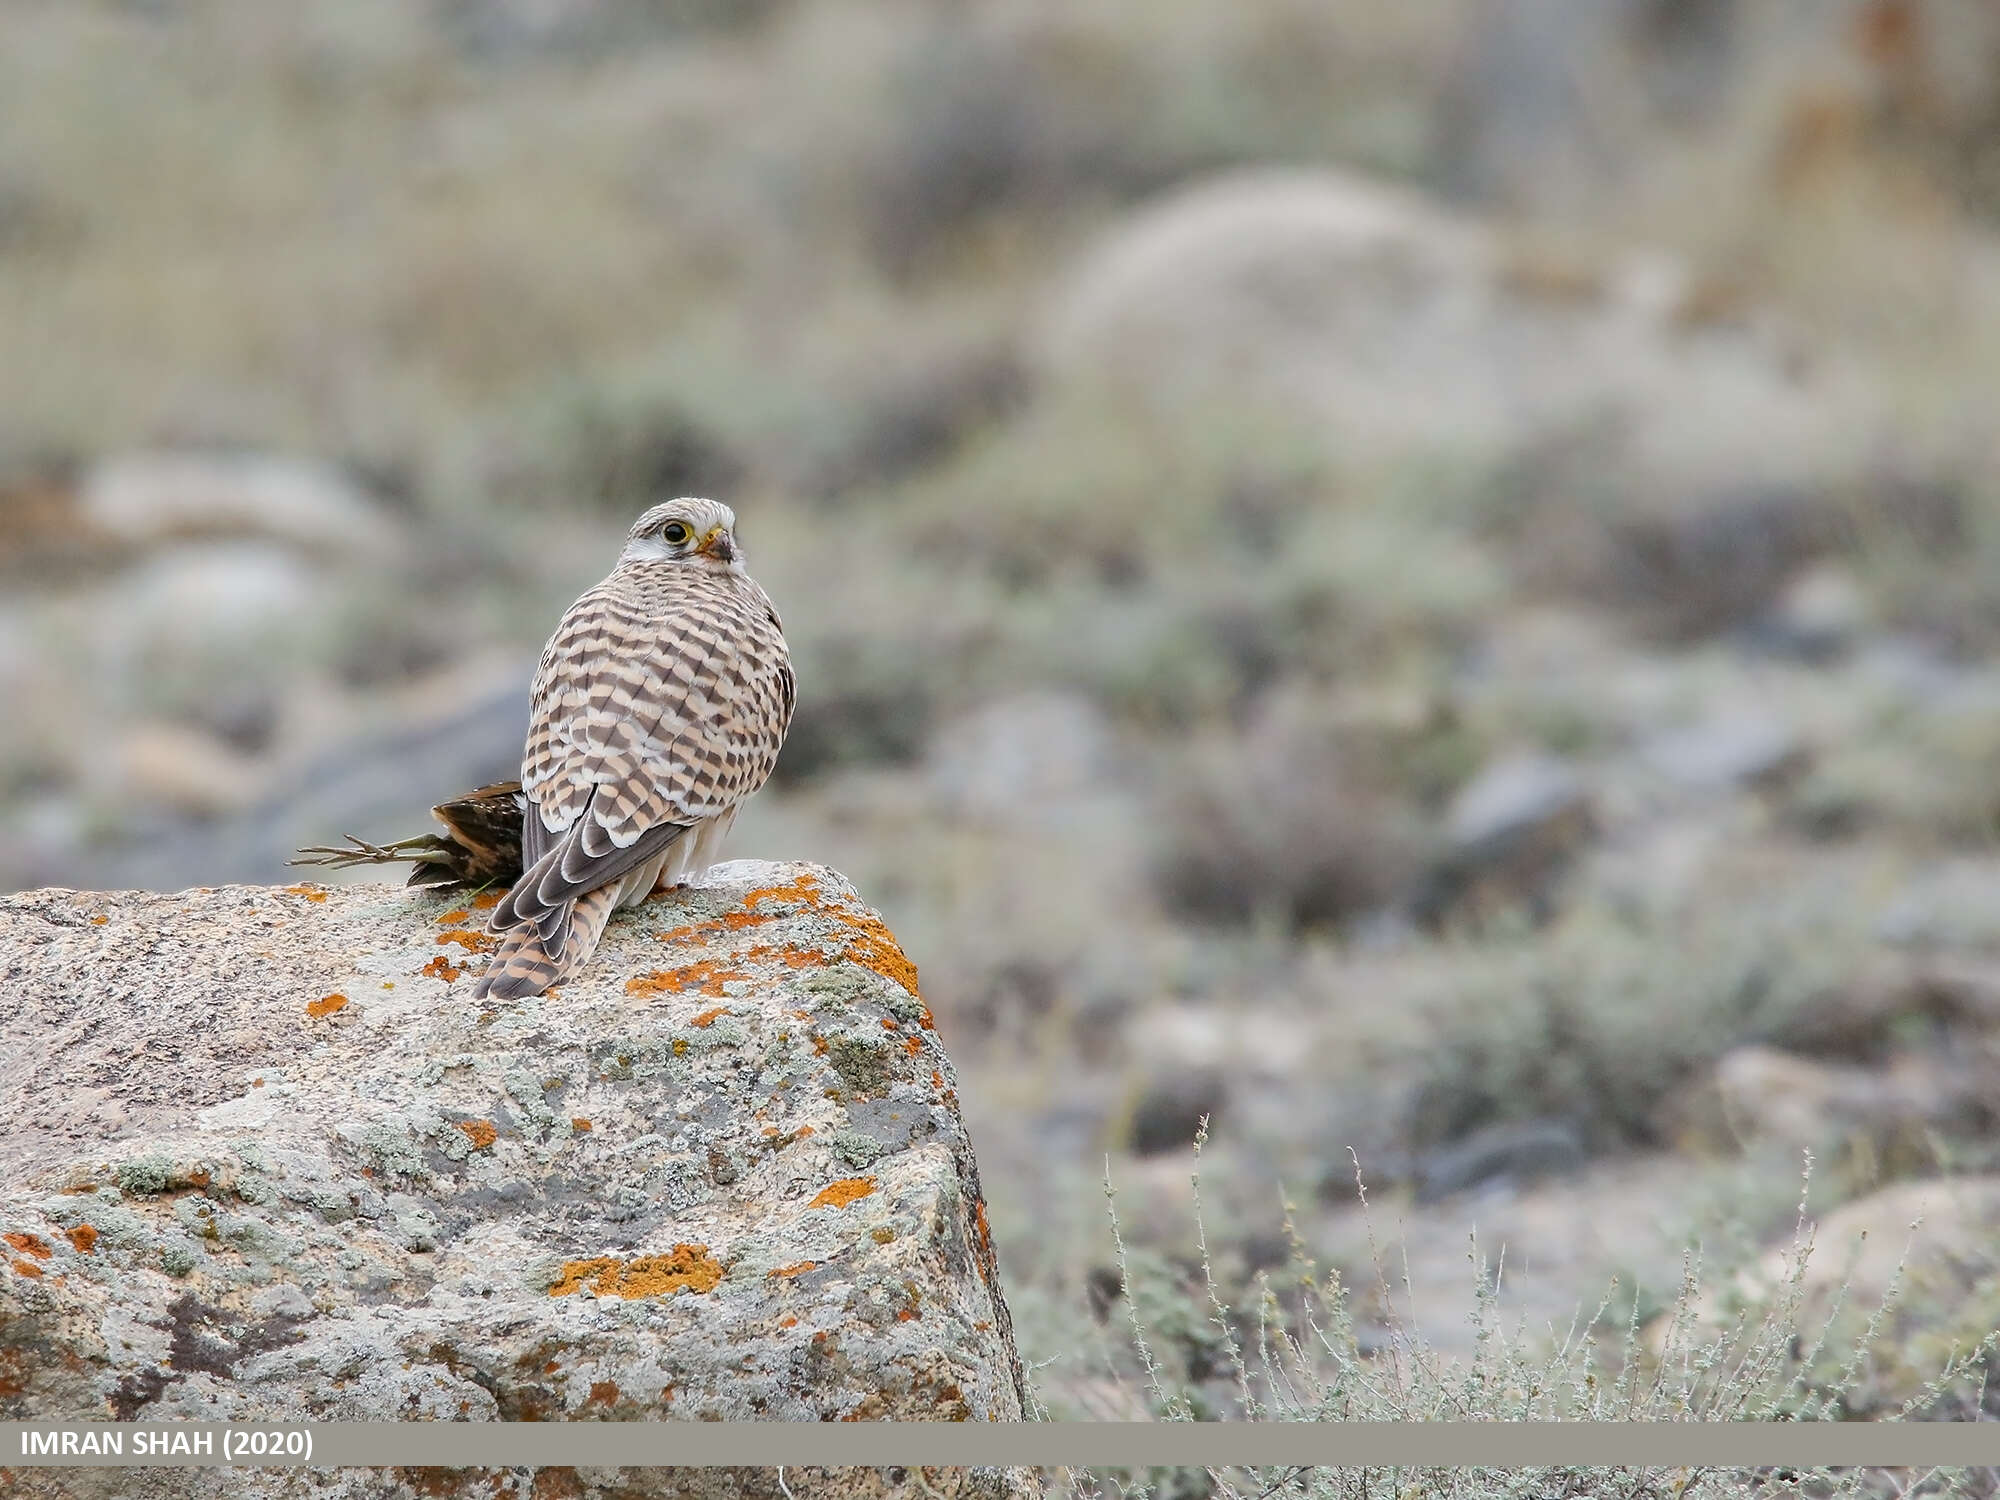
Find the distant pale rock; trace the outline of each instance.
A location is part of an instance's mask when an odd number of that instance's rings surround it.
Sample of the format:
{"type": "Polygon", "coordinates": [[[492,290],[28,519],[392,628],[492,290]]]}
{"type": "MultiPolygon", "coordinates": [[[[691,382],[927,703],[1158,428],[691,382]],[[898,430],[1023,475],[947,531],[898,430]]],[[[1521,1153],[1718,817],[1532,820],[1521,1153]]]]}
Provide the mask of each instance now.
{"type": "Polygon", "coordinates": [[[1447,811],[1444,847],[1413,893],[1411,907],[1418,921],[1434,926],[1462,912],[1476,915],[1523,907],[1539,921],[1552,914],[1556,883],[1598,829],[1597,813],[1583,778],[1570,763],[1541,753],[1508,753],[1492,762],[1460,789],[1447,811]]]}
{"type": "Polygon", "coordinates": [[[1585,1143],[1573,1125],[1559,1118],[1501,1123],[1481,1129],[1465,1138],[1424,1154],[1416,1167],[1416,1196],[1419,1203],[1434,1202],[1460,1192],[1495,1183],[1518,1186],[1541,1178],[1580,1171],[1588,1159],[1585,1143]]]}
{"type": "Polygon", "coordinates": [[[1663,733],[1642,746],[1642,757],[1655,772],[1684,787],[1700,790],[1720,790],[1766,781],[1803,768],[1809,753],[1793,729],[1775,716],[1755,712],[1720,715],[1697,724],[1663,733]]]}
{"type": "Polygon", "coordinates": [[[1576,770],[1565,761],[1537,754],[1522,754],[1496,760],[1458,791],[1448,814],[1448,835],[1457,850],[1473,850],[1506,845],[1571,819],[1587,807],[1586,789],[1576,770]]]}
{"type": "MultiPolygon", "coordinates": [[[[0,899],[0,971],[11,975],[0,1038],[0,1419],[25,1420],[1022,1420],[1024,1384],[952,1070],[908,960],[880,920],[832,870],[741,861],[613,921],[597,958],[557,993],[517,1004],[475,1005],[466,997],[486,951],[485,906],[388,887],[227,887],[165,895],[39,890],[0,899]]],[[[578,1480],[577,1496],[775,1494],[770,1472],[647,1470],[578,1480]]],[[[207,1497],[294,1494],[284,1470],[210,1469],[172,1493],[207,1497]]],[[[919,1494],[873,1470],[790,1472],[797,1496],[919,1494]]],[[[1032,1473],[954,1470],[935,1478],[936,1494],[1038,1495],[1032,1473]]],[[[440,1476],[425,1495],[513,1494],[505,1473],[440,1476]]],[[[324,1493],[352,1497],[406,1493],[356,1470],[324,1493]]]]}
{"type": "Polygon", "coordinates": [[[1073,694],[1048,692],[1027,694],[989,704],[943,727],[933,740],[927,759],[927,777],[941,804],[960,815],[997,822],[1042,825],[1061,821],[1069,804],[1100,785],[1112,763],[1111,735],[1101,712],[1088,700],[1073,694]]]}
{"type": "Polygon", "coordinates": [[[144,660],[177,666],[204,653],[222,651],[248,656],[275,631],[295,635],[327,602],[327,584],[322,572],[287,548],[266,541],[245,539],[176,543],[144,559],[105,588],[96,615],[98,636],[108,662],[144,660]]]}
{"type": "Polygon", "coordinates": [[[151,815],[165,813],[205,818],[248,807],[260,793],[264,771],[254,760],[239,753],[215,736],[187,725],[148,721],[117,733],[109,752],[110,783],[104,790],[151,815]]]}
{"type": "Polygon", "coordinates": [[[248,536],[269,538],[311,551],[338,556],[380,557],[394,549],[400,531],[380,504],[332,468],[300,459],[254,454],[216,454],[163,451],[125,454],[101,460],[85,473],[78,492],[78,513],[93,528],[127,542],[154,542],[183,537],[248,536]]]}
{"type": "Polygon", "coordinates": [[[1775,1143],[1794,1148],[1827,1149],[1865,1139],[1872,1142],[1878,1156],[1918,1140],[1925,1132],[1977,1123],[1995,1083],[1991,1068],[1912,1053],[1900,1055],[1887,1067],[1866,1067],[1823,1061],[1759,1045],[1733,1049],[1716,1063],[1712,1077],[1721,1123],[1738,1144],[1775,1143]]]}
{"type": "Polygon", "coordinates": [[[1179,191],[1129,219],[1086,256],[1051,307],[1041,343],[1044,365],[1061,377],[1136,389],[1164,401],[1277,403],[1328,427],[1347,450],[1368,457],[1444,448],[1501,459],[1588,433],[1610,448],[1602,457],[1642,490],[1797,483],[1853,453],[1868,393],[1823,361],[1807,377],[1749,320],[1706,316],[1701,289],[1673,259],[1651,253],[1576,263],[1512,246],[1493,230],[1399,189],[1341,172],[1295,170],[1238,172],[1179,191]]]}
{"type": "Polygon", "coordinates": [[[1788,585],[1764,617],[1755,623],[1751,638],[1764,649],[1821,664],[1838,658],[1859,643],[1871,623],[1871,612],[1865,591],[1851,572],[1829,564],[1807,570],[1788,585]]]}

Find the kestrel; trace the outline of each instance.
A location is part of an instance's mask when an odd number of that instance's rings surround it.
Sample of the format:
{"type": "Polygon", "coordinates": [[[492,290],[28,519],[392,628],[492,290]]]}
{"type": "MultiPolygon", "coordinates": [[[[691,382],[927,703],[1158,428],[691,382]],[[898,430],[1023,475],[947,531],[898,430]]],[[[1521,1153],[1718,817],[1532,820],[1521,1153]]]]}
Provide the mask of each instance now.
{"type": "Polygon", "coordinates": [[[631,905],[710,866],[742,803],[769,779],[792,715],[796,686],[779,616],[765,591],[746,574],[731,508],[707,499],[680,498],[652,508],[633,526],[614,570],[570,607],[544,650],[532,688],[530,728],[522,764],[522,875],[490,917],[498,947],[474,997],[526,998],[571,975],[592,955],[612,909],[631,905]]]}

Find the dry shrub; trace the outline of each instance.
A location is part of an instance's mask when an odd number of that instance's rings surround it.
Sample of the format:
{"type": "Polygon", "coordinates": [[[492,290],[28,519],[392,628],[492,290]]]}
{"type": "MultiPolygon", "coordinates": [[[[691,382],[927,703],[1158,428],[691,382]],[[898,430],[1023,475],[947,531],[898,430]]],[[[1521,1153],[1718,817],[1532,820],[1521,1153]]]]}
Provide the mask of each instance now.
{"type": "Polygon", "coordinates": [[[1165,905],[1177,914],[1229,925],[1271,920],[1290,928],[1334,926],[1381,906],[1406,886],[1415,871],[1422,842],[1412,809],[1399,799],[1392,784],[1352,746],[1343,746],[1340,728],[1307,700],[1285,694],[1260,708],[1245,735],[1206,748],[1173,776],[1161,810],[1162,842],[1155,859],[1155,885],[1165,905]]]}
{"type": "Polygon", "coordinates": [[[1595,604],[1621,614],[1641,634],[1658,641],[1686,642],[1749,624],[1771,607],[1787,583],[1818,559],[1835,556],[1862,563],[1917,560],[1934,579],[1969,539],[1968,496],[1962,482],[1946,475],[1887,470],[1821,488],[1755,484],[1694,494],[1659,495],[1630,489],[1603,449],[1601,433],[1549,445],[1500,475],[1489,525],[1514,556],[1517,574],[1528,588],[1595,604]]]}
{"type": "MultiPolygon", "coordinates": [[[[1314,1262],[1287,1217],[1288,1258],[1242,1290],[1226,1285],[1211,1258],[1198,1173],[1192,1210],[1200,1261],[1193,1272],[1125,1246],[1111,1189],[1105,1185],[1118,1268],[1102,1276],[1104,1303],[1122,1300],[1130,1347],[1105,1359],[1109,1375],[1162,1421],[1759,1422],[1840,1420],[1864,1413],[1888,1420],[1979,1420],[2000,1337],[1991,1331],[1991,1297],[1974,1299],[1948,1345],[1924,1345],[1924,1367],[1902,1383],[1905,1397],[1877,1401],[1875,1361],[1890,1351],[1888,1315],[1905,1287],[1902,1265],[1885,1284],[1856,1286],[1850,1316],[1838,1317],[1850,1287],[1839,1281],[1831,1316],[1813,1290],[1837,1284],[1822,1267],[1838,1249],[1817,1247],[1803,1186],[1791,1242],[1774,1252],[1771,1284],[1722,1327],[1709,1320],[1709,1271],[1698,1248],[1689,1251],[1672,1301],[1647,1314],[1637,1289],[1612,1283],[1589,1317],[1583,1307],[1567,1329],[1507,1326],[1484,1245],[1470,1247],[1474,1354],[1463,1360],[1442,1355],[1403,1317],[1385,1260],[1396,1247],[1375,1245],[1374,1265],[1352,1280],[1314,1262]]],[[[1992,1496],[1998,1476],[1990,1469],[1903,1471],[1624,1467],[1402,1468],[1245,1466],[1071,1475],[1069,1495],[1159,1500],[1193,1494],[1239,1500],[1397,1500],[1423,1495],[1559,1500],[1616,1493],[1632,1500],[1734,1500],[1738,1497],[1992,1496]]]]}
{"type": "Polygon", "coordinates": [[[1776,1034],[1799,1012],[1845,979],[1868,940],[1840,911],[1774,900],[1761,907],[1719,906],[1682,917],[1633,918],[1592,907],[1580,908],[1531,949],[1489,951],[1465,980],[1427,1005],[1431,1026],[1406,1117],[1405,1137],[1419,1148],[1457,1140],[1494,1123],[1550,1116],[1568,1121],[1593,1151],[1662,1142],[1669,1105],[1700,1071],[1737,1045],[1776,1034]]]}
{"type": "Polygon", "coordinates": [[[802,641],[795,649],[801,680],[811,683],[811,691],[801,696],[774,774],[779,784],[796,783],[843,766],[909,762],[920,752],[936,712],[941,678],[949,673],[949,664],[927,660],[919,644],[839,636],[802,641]]]}

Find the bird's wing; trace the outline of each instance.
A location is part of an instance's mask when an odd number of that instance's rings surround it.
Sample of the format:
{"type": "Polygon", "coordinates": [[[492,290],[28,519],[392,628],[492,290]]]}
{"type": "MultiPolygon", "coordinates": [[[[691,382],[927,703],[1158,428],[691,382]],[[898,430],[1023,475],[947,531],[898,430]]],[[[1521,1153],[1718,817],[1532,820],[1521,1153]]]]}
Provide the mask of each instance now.
{"type": "Polygon", "coordinates": [[[759,589],[692,583],[666,613],[627,596],[607,583],[577,601],[549,643],[536,678],[522,781],[528,803],[524,818],[524,877],[493,915],[496,928],[531,920],[546,934],[560,932],[565,904],[647,862],[696,824],[730,809],[767,779],[789,720],[794,690],[781,632],[759,589]]]}

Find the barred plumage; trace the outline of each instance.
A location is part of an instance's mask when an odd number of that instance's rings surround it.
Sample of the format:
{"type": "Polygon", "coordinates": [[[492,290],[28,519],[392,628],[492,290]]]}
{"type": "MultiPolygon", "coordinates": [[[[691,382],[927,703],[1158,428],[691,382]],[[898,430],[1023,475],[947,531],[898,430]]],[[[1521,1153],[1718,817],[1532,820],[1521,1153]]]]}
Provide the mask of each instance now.
{"type": "Polygon", "coordinates": [[[502,940],[474,995],[513,999],[539,994],[587,961],[613,908],[637,904],[657,887],[672,885],[712,863],[738,808],[770,775],[792,715],[795,683],[778,616],[766,593],[745,573],[728,506],[685,497],[653,508],[634,526],[614,571],[571,606],[543,653],[533,687],[530,730],[523,761],[523,875],[493,913],[491,928],[502,940]]]}

